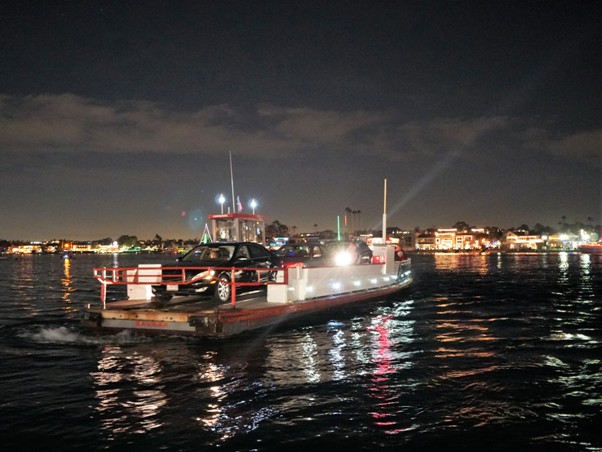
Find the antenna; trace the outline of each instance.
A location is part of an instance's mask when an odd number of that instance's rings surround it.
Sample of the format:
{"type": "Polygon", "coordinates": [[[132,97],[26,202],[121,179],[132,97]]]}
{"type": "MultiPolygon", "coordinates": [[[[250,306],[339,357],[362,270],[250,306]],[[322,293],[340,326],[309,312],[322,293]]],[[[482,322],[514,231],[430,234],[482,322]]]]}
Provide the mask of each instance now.
{"type": "Polygon", "coordinates": [[[386,234],[387,222],[387,210],[386,206],[387,196],[387,180],[385,177],[384,182],[384,196],[383,217],[383,226],[382,237],[383,243],[386,243],[386,239],[387,233],[386,234]]]}
{"type": "Polygon", "coordinates": [[[231,151],[229,151],[230,163],[231,186],[232,194],[232,211],[233,213],[236,212],[235,203],[234,187],[233,178],[232,159],[231,151]]]}

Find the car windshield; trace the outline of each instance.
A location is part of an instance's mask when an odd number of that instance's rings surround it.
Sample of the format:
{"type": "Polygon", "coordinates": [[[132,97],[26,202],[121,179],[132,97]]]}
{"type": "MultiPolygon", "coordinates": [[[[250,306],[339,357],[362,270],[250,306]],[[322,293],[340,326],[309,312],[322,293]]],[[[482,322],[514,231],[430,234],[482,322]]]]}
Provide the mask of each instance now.
{"type": "Polygon", "coordinates": [[[285,258],[299,258],[303,259],[308,258],[317,258],[324,257],[325,253],[326,252],[324,248],[318,245],[310,244],[299,244],[295,245],[286,245],[277,250],[276,253],[279,257],[285,258]]]}
{"type": "Polygon", "coordinates": [[[231,259],[234,251],[234,245],[222,245],[218,246],[206,245],[202,245],[195,248],[182,257],[181,262],[225,262],[231,259]]]}
{"type": "Polygon", "coordinates": [[[311,255],[311,251],[309,246],[304,245],[287,245],[289,246],[284,246],[279,249],[276,254],[282,257],[307,257],[311,255]]]}

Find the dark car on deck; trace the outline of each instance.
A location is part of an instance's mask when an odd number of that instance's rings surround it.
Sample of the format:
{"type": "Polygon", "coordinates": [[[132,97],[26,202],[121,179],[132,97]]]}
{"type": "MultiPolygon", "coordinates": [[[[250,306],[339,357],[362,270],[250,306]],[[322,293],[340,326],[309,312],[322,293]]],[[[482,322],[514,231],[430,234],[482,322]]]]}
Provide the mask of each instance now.
{"type": "Polygon", "coordinates": [[[331,265],[327,248],[323,245],[319,243],[303,243],[286,244],[274,252],[282,261],[284,267],[299,266],[324,266],[331,265]]]}
{"type": "MultiPolygon", "coordinates": [[[[217,242],[198,245],[179,258],[175,264],[162,265],[162,284],[152,286],[153,294],[156,300],[167,301],[175,296],[211,295],[217,302],[225,302],[229,300],[232,288],[231,283],[233,267],[236,282],[260,282],[265,283],[275,280],[277,271],[268,271],[267,269],[283,267],[281,259],[261,245],[253,242],[217,242]],[[186,282],[182,284],[182,274],[186,282]],[[172,277],[174,282],[170,283],[172,277]]],[[[257,289],[257,286],[241,286],[239,290],[257,289]]]]}

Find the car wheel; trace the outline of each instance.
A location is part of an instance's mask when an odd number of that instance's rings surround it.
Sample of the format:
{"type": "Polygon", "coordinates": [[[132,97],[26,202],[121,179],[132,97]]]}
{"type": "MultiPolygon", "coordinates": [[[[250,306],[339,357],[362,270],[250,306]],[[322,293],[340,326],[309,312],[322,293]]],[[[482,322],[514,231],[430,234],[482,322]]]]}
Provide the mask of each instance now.
{"type": "Polygon", "coordinates": [[[218,302],[225,303],[230,299],[231,291],[230,276],[226,273],[221,273],[217,278],[217,282],[215,285],[213,296],[213,299],[218,302]]]}
{"type": "MultiPolygon", "coordinates": [[[[278,279],[277,278],[278,271],[274,270],[268,272],[268,281],[270,282],[274,282],[278,279]]],[[[269,268],[278,268],[274,265],[269,268]]]]}
{"type": "Polygon", "coordinates": [[[172,299],[172,294],[165,293],[164,291],[157,290],[153,287],[153,297],[154,301],[161,302],[167,302],[172,299]]]}

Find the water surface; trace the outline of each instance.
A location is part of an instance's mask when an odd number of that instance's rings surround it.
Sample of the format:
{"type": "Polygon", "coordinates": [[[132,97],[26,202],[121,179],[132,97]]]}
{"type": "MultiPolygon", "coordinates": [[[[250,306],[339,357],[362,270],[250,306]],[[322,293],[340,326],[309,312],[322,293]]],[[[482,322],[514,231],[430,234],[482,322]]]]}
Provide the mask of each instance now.
{"type": "Polygon", "coordinates": [[[224,340],[172,337],[146,337],[127,334],[96,335],[80,329],[79,322],[84,305],[99,302],[99,284],[91,278],[93,266],[133,265],[167,258],[153,255],[79,256],[65,261],[59,256],[27,256],[0,261],[0,419],[0,440],[7,451],[21,447],[66,450],[100,449],[155,450],[281,450],[335,447],[351,450],[509,450],[516,447],[531,450],[602,450],[602,325],[602,258],[591,254],[562,254],[413,255],[415,285],[395,297],[224,340]]]}

